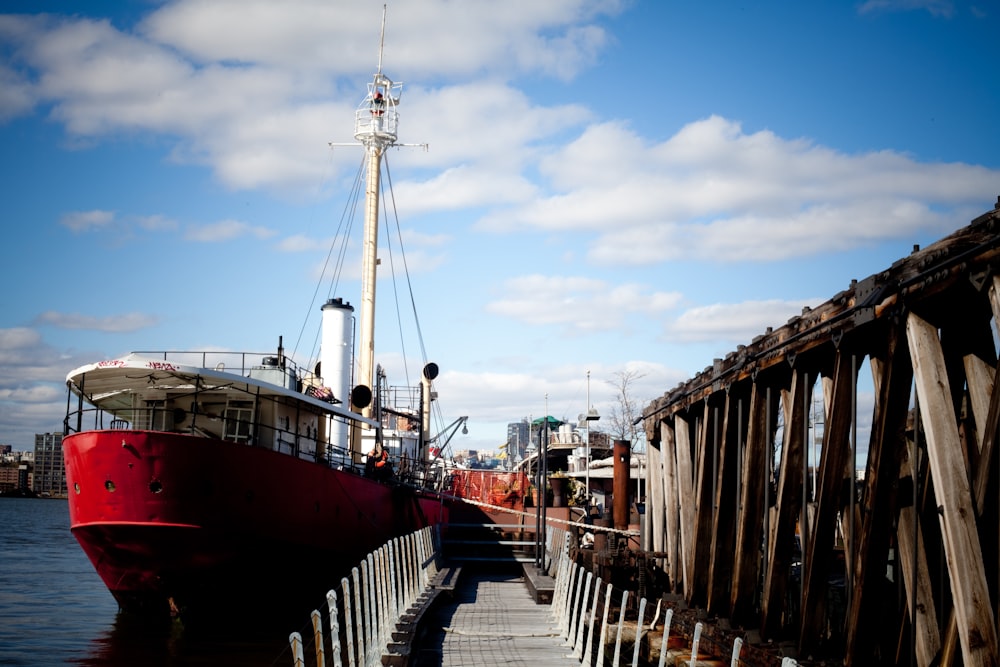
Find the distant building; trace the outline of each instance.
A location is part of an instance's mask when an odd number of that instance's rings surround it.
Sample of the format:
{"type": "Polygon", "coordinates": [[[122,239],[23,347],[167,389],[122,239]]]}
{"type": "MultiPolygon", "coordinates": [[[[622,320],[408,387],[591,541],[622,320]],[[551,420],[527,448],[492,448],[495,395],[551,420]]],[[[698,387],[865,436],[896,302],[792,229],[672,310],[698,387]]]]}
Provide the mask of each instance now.
{"type": "Polygon", "coordinates": [[[613,442],[611,437],[609,434],[595,430],[589,432],[590,445],[592,449],[604,449],[611,450],[613,446],[613,442]]]}
{"type": "Polygon", "coordinates": [[[62,433],[57,433],[35,434],[33,490],[40,495],[50,495],[56,497],[67,497],[68,493],[62,447],[62,433]]]}
{"type": "Polygon", "coordinates": [[[519,422],[508,423],[507,432],[508,454],[512,462],[516,462],[521,460],[525,457],[525,452],[530,441],[530,427],[527,418],[519,422]]]}
{"type": "Polygon", "coordinates": [[[30,491],[32,488],[32,479],[29,473],[29,465],[23,464],[7,465],[0,466],[0,493],[20,491],[30,491]]]}

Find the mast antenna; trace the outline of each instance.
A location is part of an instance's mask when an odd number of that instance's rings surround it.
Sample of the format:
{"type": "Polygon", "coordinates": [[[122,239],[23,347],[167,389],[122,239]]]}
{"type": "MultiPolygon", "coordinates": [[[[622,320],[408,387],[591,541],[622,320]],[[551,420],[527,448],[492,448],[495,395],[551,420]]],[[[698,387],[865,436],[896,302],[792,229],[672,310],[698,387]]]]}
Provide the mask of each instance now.
{"type": "Polygon", "coordinates": [[[386,19],[387,5],[383,4],[383,14],[380,35],[378,62],[377,74],[380,75],[382,70],[382,60],[384,44],[385,25],[386,19]]]}

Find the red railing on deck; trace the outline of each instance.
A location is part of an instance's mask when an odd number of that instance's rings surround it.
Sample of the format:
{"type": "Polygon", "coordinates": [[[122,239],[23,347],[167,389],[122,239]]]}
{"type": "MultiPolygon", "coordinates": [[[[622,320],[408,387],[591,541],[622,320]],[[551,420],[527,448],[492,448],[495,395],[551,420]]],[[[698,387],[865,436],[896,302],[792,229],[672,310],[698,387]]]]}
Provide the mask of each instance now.
{"type": "Polygon", "coordinates": [[[524,496],[528,491],[530,480],[526,473],[505,471],[468,469],[470,470],[452,470],[451,493],[455,496],[488,504],[512,509],[522,506],[524,496]]]}

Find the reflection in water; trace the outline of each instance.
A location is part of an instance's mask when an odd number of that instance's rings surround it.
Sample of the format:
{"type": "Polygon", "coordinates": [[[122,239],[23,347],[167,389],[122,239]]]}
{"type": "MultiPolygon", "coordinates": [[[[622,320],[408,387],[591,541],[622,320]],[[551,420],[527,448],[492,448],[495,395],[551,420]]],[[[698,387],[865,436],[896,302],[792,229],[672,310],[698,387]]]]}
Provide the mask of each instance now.
{"type": "Polygon", "coordinates": [[[263,600],[259,609],[237,609],[196,625],[169,619],[153,622],[117,612],[117,606],[69,530],[68,506],[65,500],[0,498],[0,666],[33,667],[70,664],[97,667],[210,665],[222,667],[240,665],[252,667],[293,666],[287,637],[292,630],[311,635],[308,608],[277,617],[263,600]]]}
{"type": "Polygon", "coordinates": [[[157,622],[119,613],[110,629],[92,641],[87,655],[71,664],[93,667],[115,667],[141,664],[156,667],[163,666],[209,664],[216,665],[245,665],[249,666],[292,665],[293,661],[288,646],[289,628],[262,618],[257,622],[226,624],[222,618],[216,624],[190,626],[177,619],[163,619],[157,622]]]}

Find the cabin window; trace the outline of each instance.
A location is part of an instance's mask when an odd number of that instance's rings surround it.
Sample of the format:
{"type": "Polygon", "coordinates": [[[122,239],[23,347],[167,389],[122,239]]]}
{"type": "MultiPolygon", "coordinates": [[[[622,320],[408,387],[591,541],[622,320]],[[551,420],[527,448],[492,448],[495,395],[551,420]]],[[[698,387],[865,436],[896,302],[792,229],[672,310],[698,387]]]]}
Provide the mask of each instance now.
{"type": "Polygon", "coordinates": [[[169,430],[172,426],[171,415],[165,408],[166,402],[163,400],[143,400],[143,408],[135,416],[136,427],[141,430],[169,430]]]}
{"type": "Polygon", "coordinates": [[[229,401],[224,411],[224,439],[247,444],[252,438],[253,406],[252,401],[229,401]]]}

